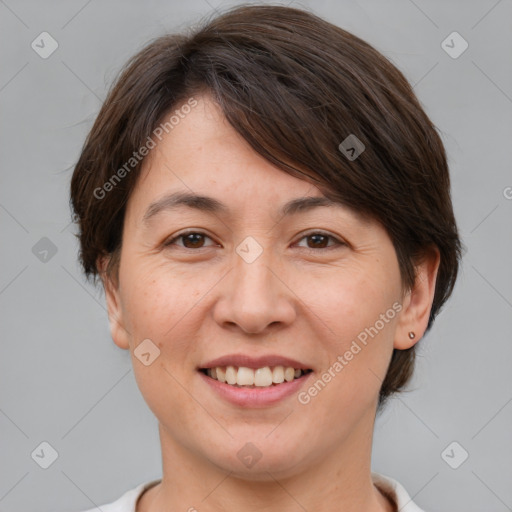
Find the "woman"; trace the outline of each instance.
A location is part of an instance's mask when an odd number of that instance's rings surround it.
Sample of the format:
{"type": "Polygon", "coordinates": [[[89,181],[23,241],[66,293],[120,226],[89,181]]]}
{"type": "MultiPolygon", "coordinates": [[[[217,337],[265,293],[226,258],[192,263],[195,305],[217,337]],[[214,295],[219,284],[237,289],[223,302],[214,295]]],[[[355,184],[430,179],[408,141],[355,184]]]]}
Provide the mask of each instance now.
{"type": "Polygon", "coordinates": [[[100,278],[105,289],[112,339],[121,348],[130,350],[137,384],[158,421],[163,463],[163,479],[139,484],[102,511],[216,511],[225,510],[414,512],[419,510],[399,482],[370,470],[374,418],[389,396],[401,390],[412,376],[416,343],[426,334],[455,285],[461,249],[451,203],[449,174],[443,144],[402,73],[363,40],[307,12],[285,6],[240,6],[206,22],[190,35],[168,35],[155,40],[130,61],[109,94],[86,141],[71,182],[71,203],[79,224],[80,257],[86,277],[100,278]]]}

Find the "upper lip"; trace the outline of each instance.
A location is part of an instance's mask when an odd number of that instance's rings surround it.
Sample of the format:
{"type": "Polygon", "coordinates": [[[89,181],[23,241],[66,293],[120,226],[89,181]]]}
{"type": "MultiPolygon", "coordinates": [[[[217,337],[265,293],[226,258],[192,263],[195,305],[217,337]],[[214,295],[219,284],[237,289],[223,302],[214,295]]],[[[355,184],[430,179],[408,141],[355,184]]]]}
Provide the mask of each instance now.
{"type": "Polygon", "coordinates": [[[209,361],[200,366],[199,369],[231,366],[242,367],[246,367],[254,369],[262,368],[267,366],[270,367],[280,366],[306,370],[311,368],[310,367],[300,362],[290,358],[273,354],[265,355],[254,357],[243,354],[228,354],[209,361]]]}

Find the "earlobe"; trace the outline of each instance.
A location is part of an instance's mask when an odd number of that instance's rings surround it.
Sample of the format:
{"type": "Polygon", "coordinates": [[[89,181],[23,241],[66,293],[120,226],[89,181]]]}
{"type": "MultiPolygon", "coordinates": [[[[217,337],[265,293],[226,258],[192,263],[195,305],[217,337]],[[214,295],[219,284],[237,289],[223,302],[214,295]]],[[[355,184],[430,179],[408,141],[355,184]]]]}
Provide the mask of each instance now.
{"type": "Polygon", "coordinates": [[[109,257],[102,256],[98,260],[97,267],[103,284],[110,328],[111,336],[115,344],[122,349],[129,350],[129,337],[124,325],[124,318],[121,304],[118,284],[114,283],[106,271],[109,259],[109,257]]]}
{"type": "Polygon", "coordinates": [[[437,247],[431,247],[421,260],[416,266],[416,277],[414,285],[410,291],[406,294],[403,300],[403,307],[400,318],[398,322],[395,335],[394,348],[401,350],[410,348],[420,340],[426,330],[434,297],[437,277],[440,261],[440,254],[437,247]]]}

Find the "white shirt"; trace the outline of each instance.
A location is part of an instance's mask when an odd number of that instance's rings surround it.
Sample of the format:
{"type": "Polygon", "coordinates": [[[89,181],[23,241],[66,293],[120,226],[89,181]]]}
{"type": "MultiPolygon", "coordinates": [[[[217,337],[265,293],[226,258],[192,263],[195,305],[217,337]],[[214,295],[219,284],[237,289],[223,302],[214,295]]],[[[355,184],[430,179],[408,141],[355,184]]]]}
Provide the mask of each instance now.
{"type": "MultiPolygon", "coordinates": [[[[391,499],[395,501],[397,510],[401,512],[424,512],[412,500],[402,485],[395,480],[381,474],[372,472],[372,479],[374,484],[385,493],[390,495],[391,499]]],[[[102,506],[99,508],[90,509],[83,512],[136,512],[136,504],[138,499],[146,489],[155,485],[161,481],[161,479],[151,481],[142,483],[123,494],[120,498],[113,502],[102,506]]]]}

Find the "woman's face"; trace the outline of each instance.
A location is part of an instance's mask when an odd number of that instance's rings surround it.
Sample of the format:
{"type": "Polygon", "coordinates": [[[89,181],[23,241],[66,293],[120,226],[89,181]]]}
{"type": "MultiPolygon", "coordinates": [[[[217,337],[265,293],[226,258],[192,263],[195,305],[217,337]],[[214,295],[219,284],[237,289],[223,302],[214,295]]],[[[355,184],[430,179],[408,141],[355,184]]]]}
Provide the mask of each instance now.
{"type": "Polygon", "coordinates": [[[422,316],[413,317],[410,295],[402,296],[398,263],[391,240],[379,224],[365,221],[341,204],[282,209],[288,202],[324,197],[314,185],[280,171],[252,150],[225,120],[216,104],[203,95],[152,151],[127,206],[119,273],[119,286],[107,290],[112,335],[117,345],[131,351],[135,376],[143,396],[157,418],[168,446],[178,447],[201,462],[254,479],[265,479],[268,471],[282,477],[340,456],[350,457],[358,440],[369,450],[379,389],[395,346],[411,346],[406,333],[415,329],[418,339],[429,315],[428,299],[422,316]],[[213,366],[228,367],[226,379],[257,379],[259,385],[248,389],[212,379],[200,370],[213,366]],[[279,366],[292,367],[312,370],[296,380],[268,386],[269,374],[279,381],[283,379],[279,366]],[[168,197],[176,193],[207,196],[209,200],[174,204],[168,197]],[[239,366],[268,369],[236,371],[239,366]]]}

